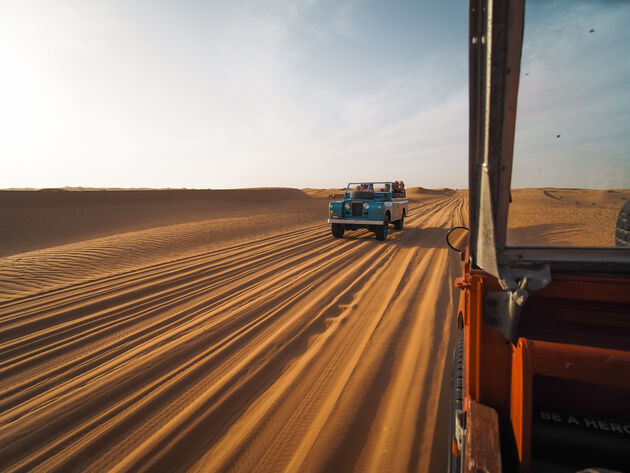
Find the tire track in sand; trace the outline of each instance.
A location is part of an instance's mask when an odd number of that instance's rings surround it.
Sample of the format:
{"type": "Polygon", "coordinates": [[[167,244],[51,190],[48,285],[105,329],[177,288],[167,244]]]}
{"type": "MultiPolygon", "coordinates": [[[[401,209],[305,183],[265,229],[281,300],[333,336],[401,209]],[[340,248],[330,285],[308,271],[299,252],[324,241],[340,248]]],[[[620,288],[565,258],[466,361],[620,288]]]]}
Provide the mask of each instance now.
{"type": "MultiPolygon", "coordinates": [[[[436,413],[446,351],[451,341],[453,308],[452,276],[458,271],[457,256],[447,250],[443,239],[449,226],[464,223],[465,197],[429,198],[412,207],[403,232],[391,231],[389,240],[380,244],[366,231],[349,232],[343,240],[334,240],[324,224],[229,247],[60,286],[56,275],[51,288],[0,302],[0,462],[6,471],[116,471],[145,470],[192,471],[427,471],[435,447],[436,413]]],[[[98,249],[64,261],[63,265],[84,264],[102,251],[98,249]]]]}

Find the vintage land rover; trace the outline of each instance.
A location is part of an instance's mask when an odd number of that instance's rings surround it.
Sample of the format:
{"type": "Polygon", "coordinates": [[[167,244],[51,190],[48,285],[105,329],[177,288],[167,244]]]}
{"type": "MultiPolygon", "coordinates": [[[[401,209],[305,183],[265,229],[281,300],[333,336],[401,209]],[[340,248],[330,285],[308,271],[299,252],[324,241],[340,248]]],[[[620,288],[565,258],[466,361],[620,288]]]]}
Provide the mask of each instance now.
{"type": "Polygon", "coordinates": [[[403,181],[386,181],[384,182],[373,182],[351,183],[347,185],[343,201],[334,201],[329,204],[329,217],[328,221],[331,225],[332,235],[336,238],[342,238],[346,230],[355,230],[363,227],[374,232],[378,240],[382,241],[387,238],[390,223],[394,224],[395,228],[400,231],[403,227],[405,218],[408,214],[408,203],[403,181]]]}
{"type": "MultiPolygon", "coordinates": [[[[616,29],[609,26],[618,18],[630,16],[628,3],[580,2],[555,3],[547,10],[545,2],[527,2],[534,26],[527,30],[524,0],[471,0],[469,13],[470,91],[469,180],[469,227],[455,227],[448,233],[447,244],[461,253],[463,275],[454,281],[461,294],[455,324],[463,333],[453,349],[448,473],[553,472],[630,472],[630,261],[627,194],[628,173],[623,182],[623,168],[590,185],[603,199],[613,196],[617,205],[609,212],[619,211],[615,241],[612,217],[604,227],[591,217],[582,225],[543,220],[562,200],[537,189],[553,205],[529,209],[527,226],[511,226],[523,190],[513,189],[513,171],[517,180],[537,156],[520,148],[519,124],[538,124],[551,113],[554,121],[560,112],[546,103],[564,90],[561,103],[580,103],[558,122],[574,132],[567,152],[576,164],[583,155],[592,163],[591,174],[609,164],[605,156],[625,156],[628,147],[620,146],[608,155],[594,151],[604,149],[614,140],[623,145],[626,135],[615,130],[604,134],[595,117],[611,89],[601,85],[613,80],[628,80],[629,69],[620,73],[611,48],[602,48],[591,38],[601,30],[584,25],[598,17],[598,25],[608,25],[601,35],[611,44],[625,44],[608,38],[615,32],[628,36],[627,27],[616,29]],[[556,65],[566,74],[553,94],[543,95],[553,74],[542,75],[556,65]],[[578,243],[566,237],[545,240],[545,231],[561,229],[571,232],[578,243]],[[598,79],[588,95],[575,87],[583,78],[598,79]],[[598,234],[609,234],[603,244],[584,239],[593,226],[598,234]],[[605,67],[592,69],[596,55],[605,57],[605,67]],[[515,239],[518,230],[530,230],[528,241],[515,239]],[[578,113],[589,126],[581,129],[572,118],[578,113]],[[570,32],[553,42],[549,33],[570,32]],[[517,100],[520,96],[519,107],[526,107],[517,121],[517,100]],[[537,92],[521,95],[518,89],[537,92]],[[537,83],[527,82],[532,75],[537,83]]],[[[541,137],[535,152],[546,157],[547,171],[555,164],[548,156],[563,156],[555,132],[549,141],[541,137]]],[[[614,106],[628,114],[628,93],[611,99],[614,106]]],[[[591,202],[599,216],[610,211],[601,202],[591,202]]],[[[572,212],[584,212],[577,201],[572,212]]]]}

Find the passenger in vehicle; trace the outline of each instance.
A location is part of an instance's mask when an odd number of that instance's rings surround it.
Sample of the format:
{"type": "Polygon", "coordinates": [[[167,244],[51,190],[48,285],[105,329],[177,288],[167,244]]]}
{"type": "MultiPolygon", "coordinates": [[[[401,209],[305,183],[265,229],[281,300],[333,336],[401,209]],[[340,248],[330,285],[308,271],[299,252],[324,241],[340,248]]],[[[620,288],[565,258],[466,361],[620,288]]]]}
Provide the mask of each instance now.
{"type": "Polygon", "coordinates": [[[406,192],[404,188],[404,182],[402,181],[394,181],[393,186],[393,190],[392,197],[397,198],[402,198],[406,196],[406,192]]]}

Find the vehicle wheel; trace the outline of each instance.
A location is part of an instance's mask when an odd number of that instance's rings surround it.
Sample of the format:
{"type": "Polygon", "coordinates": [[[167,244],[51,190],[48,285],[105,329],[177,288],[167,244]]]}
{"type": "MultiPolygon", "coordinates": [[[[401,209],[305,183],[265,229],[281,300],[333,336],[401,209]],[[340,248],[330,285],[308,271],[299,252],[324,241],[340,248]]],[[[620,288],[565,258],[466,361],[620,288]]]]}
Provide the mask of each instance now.
{"type": "Polygon", "coordinates": [[[451,403],[449,427],[448,464],[448,473],[461,473],[461,452],[459,457],[454,454],[452,446],[455,433],[456,413],[457,410],[462,410],[463,390],[463,337],[458,340],[453,353],[453,359],[451,383],[451,403]]]}
{"type": "Polygon", "coordinates": [[[399,220],[395,222],[394,223],[395,229],[398,230],[402,230],[404,225],[404,213],[399,220]]]}
{"type": "Polygon", "coordinates": [[[344,228],[342,224],[335,223],[331,223],[331,230],[333,237],[338,238],[342,238],[344,233],[344,228]]]}
{"type": "Polygon", "coordinates": [[[376,230],[375,231],[376,239],[380,241],[384,241],[387,237],[388,233],[388,229],[390,221],[389,222],[389,218],[386,214],[383,225],[377,226],[376,230]]]}
{"type": "Polygon", "coordinates": [[[617,247],[630,247],[630,200],[624,204],[619,213],[617,221],[615,239],[615,243],[617,247]]]}

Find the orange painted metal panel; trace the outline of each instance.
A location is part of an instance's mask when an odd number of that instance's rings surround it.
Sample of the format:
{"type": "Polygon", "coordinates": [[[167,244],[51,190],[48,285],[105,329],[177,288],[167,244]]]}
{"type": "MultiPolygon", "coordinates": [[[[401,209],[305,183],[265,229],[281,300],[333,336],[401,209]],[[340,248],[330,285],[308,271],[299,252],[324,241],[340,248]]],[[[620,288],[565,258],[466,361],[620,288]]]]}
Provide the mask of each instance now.
{"type": "Polygon", "coordinates": [[[469,400],[482,403],[496,410],[501,418],[510,422],[516,443],[519,471],[530,472],[532,465],[532,419],[534,403],[534,380],[537,375],[630,391],[630,352],[616,342],[627,323],[624,306],[630,303],[630,278],[601,275],[578,275],[554,274],[552,283],[544,289],[530,293],[530,310],[536,311],[524,314],[533,323],[542,325],[537,331],[527,330],[538,335],[552,335],[558,338],[558,324],[564,322],[573,331],[563,340],[548,341],[519,338],[515,344],[509,343],[500,332],[491,329],[484,323],[484,293],[502,290],[497,279],[482,271],[465,268],[464,277],[457,279],[457,287],[461,289],[459,310],[464,327],[464,384],[467,397],[463,407],[466,411],[469,400]],[[614,338],[600,327],[618,328],[619,335],[614,338]],[[597,328],[596,333],[589,335],[591,327],[597,328]],[[595,343],[579,344],[583,339],[595,343]]]}
{"type": "Polygon", "coordinates": [[[520,472],[527,472],[531,471],[532,436],[533,382],[536,375],[573,380],[600,385],[617,387],[630,390],[630,352],[626,351],[526,339],[520,338],[513,350],[511,378],[510,417],[517,448],[520,472]]]}
{"type": "Polygon", "coordinates": [[[622,388],[630,390],[630,352],[626,351],[603,348],[564,344],[542,341],[530,341],[534,356],[534,373],[547,376],[622,388]]]}
{"type": "Polygon", "coordinates": [[[510,417],[518,454],[519,466],[519,471],[524,472],[530,471],[531,465],[531,443],[532,421],[532,390],[533,372],[531,358],[529,351],[530,346],[527,340],[519,339],[517,345],[513,348],[511,375],[510,408],[510,417]]]}

